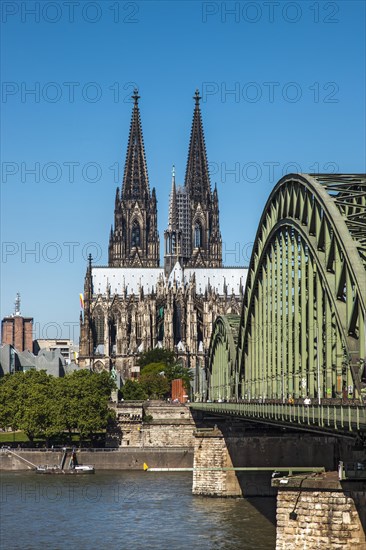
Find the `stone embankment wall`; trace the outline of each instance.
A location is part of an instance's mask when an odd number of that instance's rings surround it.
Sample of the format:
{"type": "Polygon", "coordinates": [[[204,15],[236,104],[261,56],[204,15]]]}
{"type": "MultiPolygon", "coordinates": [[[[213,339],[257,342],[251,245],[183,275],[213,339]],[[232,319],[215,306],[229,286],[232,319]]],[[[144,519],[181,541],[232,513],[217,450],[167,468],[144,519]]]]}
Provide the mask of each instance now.
{"type": "Polygon", "coordinates": [[[146,447],[194,447],[194,441],[193,433],[195,425],[189,408],[183,405],[177,404],[169,404],[165,402],[152,401],[150,402],[121,403],[115,408],[118,422],[118,430],[111,439],[110,446],[147,448],[146,447]]]}
{"type": "Polygon", "coordinates": [[[176,425],[172,424],[163,424],[146,424],[141,429],[141,445],[143,448],[150,447],[189,447],[193,449],[194,443],[193,431],[194,427],[190,425],[184,425],[180,424],[176,425]]]}
{"type": "Polygon", "coordinates": [[[152,416],[154,421],[169,420],[182,421],[186,421],[194,424],[191,413],[190,409],[186,406],[181,404],[177,404],[155,401],[151,401],[149,402],[145,402],[144,407],[145,413],[152,416]]]}
{"type": "Polygon", "coordinates": [[[299,475],[294,478],[284,478],[288,481],[281,486],[279,480],[272,481],[278,487],[277,508],[276,550],[318,549],[335,550],[366,550],[366,541],[365,534],[360,517],[362,510],[366,511],[366,482],[356,488],[345,490],[340,482],[322,477],[309,479],[304,478],[302,483],[299,475]]]}
{"type": "MultiPolygon", "coordinates": [[[[77,451],[77,456],[78,462],[82,464],[90,464],[94,466],[96,470],[143,470],[144,462],[150,467],[177,468],[191,468],[193,464],[193,448],[181,448],[159,449],[137,449],[132,448],[117,450],[77,451]]],[[[51,466],[60,464],[62,453],[57,451],[21,451],[15,450],[16,456],[5,450],[0,451],[0,470],[17,471],[24,470],[32,470],[32,466],[21,458],[27,460],[37,466],[46,464],[51,466]]]]}

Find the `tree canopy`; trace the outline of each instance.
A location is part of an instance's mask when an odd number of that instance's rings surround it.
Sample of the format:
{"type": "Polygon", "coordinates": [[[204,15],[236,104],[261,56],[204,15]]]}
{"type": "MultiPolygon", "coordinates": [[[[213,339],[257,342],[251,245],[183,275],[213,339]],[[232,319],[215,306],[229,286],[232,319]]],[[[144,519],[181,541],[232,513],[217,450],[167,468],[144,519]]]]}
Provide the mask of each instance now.
{"type": "Polygon", "coordinates": [[[191,372],[178,361],[173,351],[160,348],[155,349],[144,352],[140,356],[138,361],[141,371],[139,381],[131,381],[127,380],[122,390],[122,397],[126,400],[133,400],[150,398],[155,399],[160,399],[171,395],[172,380],[181,378],[187,391],[189,391],[190,385],[190,381],[192,378],[191,372]]]}
{"type": "Polygon", "coordinates": [[[142,370],[147,365],[154,363],[162,363],[165,365],[170,365],[176,363],[176,358],[174,352],[167,350],[163,348],[155,348],[142,353],[141,354],[138,360],[138,363],[142,370]]]}
{"type": "Polygon", "coordinates": [[[2,405],[0,412],[0,427],[4,429],[9,428],[23,430],[31,441],[36,437],[45,437],[48,441],[50,437],[59,435],[66,431],[70,433],[74,430],[79,432],[81,439],[91,436],[95,432],[106,428],[109,420],[113,419],[114,413],[108,406],[111,391],[115,385],[108,372],[95,373],[84,369],[75,372],[62,378],[55,378],[45,372],[33,370],[24,373],[20,372],[7,375],[0,380],[0,401],[2,405]]]}
{"type": "Polygon", "coordinates": [[[162,363],[152,363],[145,366],[141,374],[139,382],[144,391],[147,395],[149,399],[150,398],[160,399],[164,397],[169,394],[170,388],[170,384],[166,376],[164,370],[167,366],[162,363]]]}
{"type": "Polygon", "coordinates": [[[141,384],[137,381],[131,380],[132,379],[127,379],[121,391],[122,396],[124,400],[144,400],[148,397],[144,389],[141,384]]]}

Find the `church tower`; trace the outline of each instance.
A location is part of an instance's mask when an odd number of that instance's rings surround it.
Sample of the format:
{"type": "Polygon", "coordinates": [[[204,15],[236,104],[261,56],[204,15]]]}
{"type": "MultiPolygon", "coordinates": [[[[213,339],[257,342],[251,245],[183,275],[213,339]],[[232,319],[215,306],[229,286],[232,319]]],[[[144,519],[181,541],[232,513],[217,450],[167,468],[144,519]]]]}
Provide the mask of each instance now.
{"type": "Polygon", "coordinates": [[[182,232],[180,228],[177,198],[177,192],[175,178],[175,168],[173,165],[172,174],[172,185],[170,197],[169,210],[168,228],[164,233],[165,244],[164,265],[166,277],[167,275],[168,277],[177,261],[182,261],[182,232]]]}
{"type": "Polygon", "coordinates": [[[222,242],[219,224],[219,213],[217,188],[212,194],[210,184],[209,173],[200,106],[200,96],[197,89],[194,98],[195,104],[185,179],[185,187],[187,191],[190,208],[190,256],[185,263],[189,267],[222,267],[222,242]]]}
{"type": "Polygon", "coordinates": [[[139,98],[138,92],[136,89],[132,97],[134,102],[126,158],[121,194],[118,187],[116,191],[114,219],[114,225],[111,229],[109,243],[109,267],[159,267],[159,239],[157,227],[157,204],[155,187],[150,194],[146,160],[138,102],[139,98]]]}

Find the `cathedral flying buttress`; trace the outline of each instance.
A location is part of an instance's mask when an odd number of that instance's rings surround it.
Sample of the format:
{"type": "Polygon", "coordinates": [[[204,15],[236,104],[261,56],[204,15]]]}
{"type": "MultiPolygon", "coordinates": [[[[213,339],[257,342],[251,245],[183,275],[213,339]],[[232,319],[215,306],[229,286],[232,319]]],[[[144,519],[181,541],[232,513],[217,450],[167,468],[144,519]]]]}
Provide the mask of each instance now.
{"type": "Polygon", "coordinates": [[[201,112],[199,91],[195,92],[195,100],[184,185],[177,185],[173,166],[167,229],[164,233],[164,267],[159,267],[160,251],[157,223],[157,201],[155,189],[150,192],[139,105],[139,96],[136,89],[132,95],[133,105],[122,186],[115,191],[114,219],[109,238],[109,259],[107,267],[94,266],[90,256],[84,283],[84,310],[80,317],[80,366],[96,369],[116,369],[123,380],[138,375],[137,357],[140,352],[157,347],[163,347],[174,351],[187,367],[198,369],[204,366],[214,321],[218,315],[231,313],[239,314],[248,270],[242,267],[222,267],[222,242],[219,219],[219,204],[217,188],[211,188],[201,112]]]}

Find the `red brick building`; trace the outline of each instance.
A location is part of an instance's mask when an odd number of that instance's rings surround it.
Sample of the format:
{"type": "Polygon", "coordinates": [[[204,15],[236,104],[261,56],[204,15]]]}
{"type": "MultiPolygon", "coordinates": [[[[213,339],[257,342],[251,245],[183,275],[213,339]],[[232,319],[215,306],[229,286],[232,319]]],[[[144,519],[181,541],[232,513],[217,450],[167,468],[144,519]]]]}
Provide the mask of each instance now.
{"type": "Polygon", "coordinates": [[[18,351],[33,351],[33,317],[23,317],[20,313],[20,294],[18,293],[15,302],[15,309],[14,314],[4,318],[1,322],[1,344],[8,344],[13,347],[18,351]]]}
{"type": "Polygon", "coordinates": [[[23,351],[27,350],[32,351],[33,345],[33,317],[25,317],[18,315],[13,315],[2,319],[2,344],[9,344],[16,348],[19,351],[23,351]]]}
{"type": "Polygon", "coordinates": [[[20,294],[17,293],[15,304],[15,312],[13,315],[3,318],[1,329],[1,340],[2,344],[7,344],[12,345],[19,353],[27,350],[32,352],[33,346],[33,318],[29,317],[23,317],[20,312],[20,294]]]}

